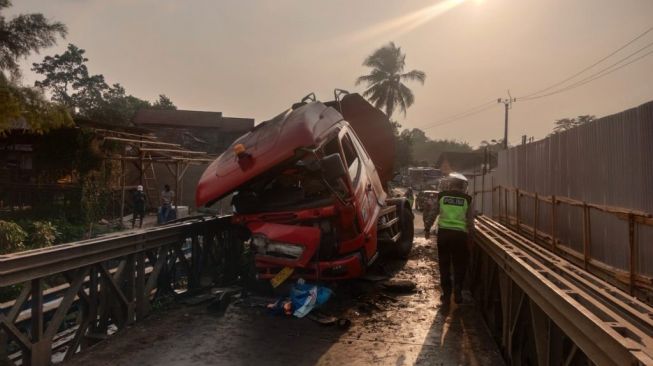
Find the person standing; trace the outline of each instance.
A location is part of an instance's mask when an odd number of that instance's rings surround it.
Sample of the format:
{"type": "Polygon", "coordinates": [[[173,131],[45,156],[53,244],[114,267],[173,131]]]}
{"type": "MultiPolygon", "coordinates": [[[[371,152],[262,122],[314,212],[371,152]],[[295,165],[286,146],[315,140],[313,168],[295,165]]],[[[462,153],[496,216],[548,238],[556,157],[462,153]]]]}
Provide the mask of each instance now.
{"type": "Polygon", "coordinates": [[[172,210],[173,202],[174,204],[175,193],[170,190],[170,185],[166,184],[163,191],[161,193],[161,204],[159,222],[162,224],[167,222],[170,214],[172,210]]]}
{"type": "Polygon", "coordinates": [[[437,200],[437,196],[434,197],[430,196],[426,196],[423,203],[423,213],[424,233],[425,239],[430,239],[430,231],[438,215],[436,211],[437,200]]]}
{"type": "Polygon", "coordinates": [[[437,232],[437,246],[441,288],[442,292],[441,297],[442,303],[446,304],[450,300],[452,289],[454,293],[454,300],[456,304],[462,303],[462,288],[468,262],[468,243],[474,228],[474,218],[472,206],[472,198],[466,193],[468,182],[464,175],[457,173],[450,173],[442,182],[444,186],[439,195],[435,209],[435,213],[438,217],[437,232]],[[451,275],[451,268],[453,264],[453,285],[451,275]]]}
{"type": "Polygon", "coordinates": [[[137,217],[140,219],[139,224],[139,228],[142,228],[143,221],[145,213],[145,206],[146,196],[143,190],[143,186],[138,184],[136,191],[133,192],[132,199],[134,209],[132,219],[132,228],[136,227],[135,226],[135,222],[137,217]]]}
{"type": "Polygon", "coordinates": [[[413,208],[414,200],[414,193],[412,187],[408,187],[408,188],[405,193],[405,196],[408,201],[411,208],[411,209],[413,208]]]}

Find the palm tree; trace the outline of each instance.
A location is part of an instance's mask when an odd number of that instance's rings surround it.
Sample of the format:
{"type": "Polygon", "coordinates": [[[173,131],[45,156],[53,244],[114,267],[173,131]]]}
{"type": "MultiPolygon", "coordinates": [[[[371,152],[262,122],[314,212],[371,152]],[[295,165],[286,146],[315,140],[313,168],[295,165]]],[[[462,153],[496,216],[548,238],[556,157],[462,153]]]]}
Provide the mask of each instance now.
{"type": "Polygon", "coordinates": [[[414,70],[404,73],[406,55],[401,52],[401,48],[396,46],[393,41],[390,43],[378,49],[365,59],[362,65],[372,68],[370,74],[361,76],[357,79],[356,84],[367,83],[367,89],[362,94],[367,98],[378,108],[384,110],[387,116],[391,117],[396,108],[399,107],[405,116],[406,109],[414,103],[414,97],[413,93],[402,81],[418,81],[424,83],[426,76],[424,71],[414,70]]]}

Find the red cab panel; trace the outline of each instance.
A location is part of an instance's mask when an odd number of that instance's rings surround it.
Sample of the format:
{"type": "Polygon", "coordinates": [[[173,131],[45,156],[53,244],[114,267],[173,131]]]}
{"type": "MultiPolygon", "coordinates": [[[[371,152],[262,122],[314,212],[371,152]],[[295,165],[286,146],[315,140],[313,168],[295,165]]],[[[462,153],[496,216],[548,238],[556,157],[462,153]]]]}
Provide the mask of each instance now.
{"type": "Polygon", "coordinates": [[[297,267],[306,267],[314,253],[318,250],[320,243],[320,232],[319,228],[303,226],[278,224],[263,222],[252,222],[247,225],[252,234],[252,244],[256,251],[256,260],[262,262],[286,266],[297,267]]]}

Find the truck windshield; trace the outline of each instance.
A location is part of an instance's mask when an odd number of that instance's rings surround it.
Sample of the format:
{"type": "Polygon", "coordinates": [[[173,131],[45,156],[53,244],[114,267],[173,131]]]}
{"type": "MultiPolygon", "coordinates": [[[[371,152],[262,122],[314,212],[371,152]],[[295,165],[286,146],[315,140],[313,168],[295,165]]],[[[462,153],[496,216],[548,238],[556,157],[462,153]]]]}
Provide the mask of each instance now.
{"type": "MultiPolygon", "coordinates": [[[[318,207],[333,201],[332,192],[324,183],[319,172],[312,172],[305,168],[297,166],[296,161],[281,168],[280,174],[275,174],[268,178],[263,178],[240,189],[233,197],[232,204],[237,213],[251,213],[277,211],[303,208],[318,207]]],[[[303,160],[311,159],[307,157],[303,160]]]]}

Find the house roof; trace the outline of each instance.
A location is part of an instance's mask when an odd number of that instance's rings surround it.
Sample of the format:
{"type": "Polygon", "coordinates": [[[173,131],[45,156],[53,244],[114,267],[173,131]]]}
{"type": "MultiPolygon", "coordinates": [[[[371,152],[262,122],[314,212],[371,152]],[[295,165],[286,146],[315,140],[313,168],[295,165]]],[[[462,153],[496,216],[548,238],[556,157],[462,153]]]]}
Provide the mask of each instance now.
{"type": "MultiPolygon", "coordinates": [[[[454,171],[463,171],[480,166],[484,163],[484,154],[481,152],[442,152],[439,157],[438,161],[436,163],[436,168],[441,168],[442,164],[446,161],[451,169],[454,171]]],[[[496,154],[491,153],[489,154],[490,166],[496,166],[497,162],[496,154]]]]}
{"type": "Polygon", "coordinates": [[[136,114],[133,119],[135,125],[146,127],[156,126],[185,127],[219,128],[219,129],[229,131],[241,131],[251,129],[254,125],[254,120],[249,118],[245,118],[223,117],[221,112],[194,111],[188,110],[168,110],[146,109],[140,109],[136,114]]]}

